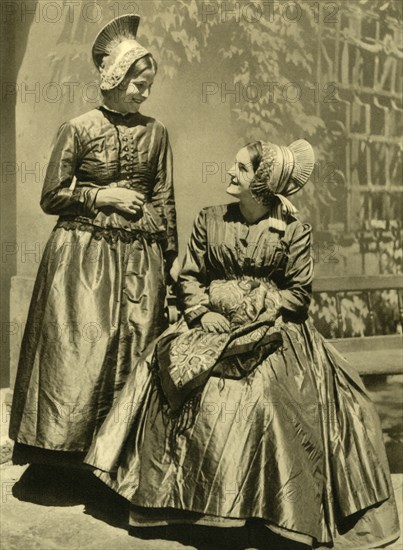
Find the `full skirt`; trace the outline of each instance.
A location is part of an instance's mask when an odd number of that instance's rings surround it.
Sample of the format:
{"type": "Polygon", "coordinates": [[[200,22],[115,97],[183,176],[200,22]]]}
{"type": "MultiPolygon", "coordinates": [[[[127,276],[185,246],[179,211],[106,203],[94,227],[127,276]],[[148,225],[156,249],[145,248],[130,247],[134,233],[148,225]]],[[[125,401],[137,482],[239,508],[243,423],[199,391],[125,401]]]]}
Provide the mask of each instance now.
{"type": "Polygon", "coordinates": [[[103,421],[141,353],[169,324],[164,310],[166,293],[162,250],[159,242],[148,242],[142,237],[125,242],[119,239],[96,238],[92,232],[77,228],[68,230],[56,226],[46,247],[37,276],[22,344],[11,413],[10,437],[20,444],[56,451],[87,452],[94,434],[103,421]]]}
{"type": "MultiPolygon", "coordinates": [[[[379,419],[358,375],[337,351],[325,341],[309,321],[301,324],[285,323],[280,327],[284,345],[267,358],[245,379],[233,379],[211,376],[204,387],[197,407],[187,409],[188,418],[179,423],[167,414],[152,367],[155,342],[143,354],[101,428],[85,460],[96,469],[96,474],[110,487],[132,503],[130,524],[137,526],[188,522],[216,526],[242,526],[249,518],[261,518],[270,529],[283,536],[316,547],[323,545],[344,550],[374,548],[395,540],[399,535],[398,519],[379,419]]],[[[170,328],[164,334],[186,330],[182,321],[170,328]]]]}

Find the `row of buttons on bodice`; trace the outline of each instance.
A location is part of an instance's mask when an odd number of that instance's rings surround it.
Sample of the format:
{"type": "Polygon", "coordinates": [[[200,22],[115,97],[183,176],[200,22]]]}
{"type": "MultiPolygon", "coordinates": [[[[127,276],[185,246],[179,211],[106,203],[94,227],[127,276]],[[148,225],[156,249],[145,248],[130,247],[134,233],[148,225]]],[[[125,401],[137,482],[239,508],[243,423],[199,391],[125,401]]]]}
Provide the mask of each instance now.
{"type": "Polygon", "coordinates": [[[141,153],[139,153],[134,133],[126,126],[117,126],[119,137],[121,144],[121,150],[119,159],[121,176],[123,180],[127,182],[126,186],[149,195],[151,194],[152,189],[150,184],[152,181],[150,171],[145,159],[141,159],[141,153]]]}

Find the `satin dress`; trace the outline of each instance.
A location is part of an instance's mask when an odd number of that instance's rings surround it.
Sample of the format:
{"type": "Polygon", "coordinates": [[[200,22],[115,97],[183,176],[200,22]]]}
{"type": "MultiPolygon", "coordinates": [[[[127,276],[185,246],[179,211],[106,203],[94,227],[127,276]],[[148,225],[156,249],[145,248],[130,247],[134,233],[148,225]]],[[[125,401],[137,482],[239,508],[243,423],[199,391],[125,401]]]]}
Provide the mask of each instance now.
{"type": "MultiPolygon", "coordinates": [[[[153,371],[154,353],[162,338],[150,346],[130,375],[114,406],[97,435],[85,460],[105,483],[131,502],[130,525],[149,526],[184,523],[229,527],[243,526],[249,518],[258,518],[279,535],[315,547],[364,550],[386,544],[399,537],[398,519],[379,420],[359,376],[335,349],[324,341],[307,317],[313,272],[310,250],[311,227],[292,217],[287,218],[285,232],[270,226],[270,215],[250,224],[246,223],[237,204],[203,209],[196,221],[180,275],[181,295],[184,318],[165,332],[165,337],[177,332],[181,337],[196,326],[201,315],[211,310],[210,288],[218,281],[260,280],[276,284],[279,299],[275,329],[282,334],[283,345],[267,357],[247,376],[239,379],[210,376],[203,388],[199,405],[188,424],[174,432],[153,371]]],[[[182,355],[193,350],[181,349],[182,355]]]]}
{"type": "Polygon", "coordinates": [[[160,122],[139,113],[125,115],[100,107],[70,121],[60,127],[48,167],[42,193],[41,205],[45,213],[60,216],[45,249],[36,280],[21,349],[11,414],[10,437],[20,444],[54,451],[85,452],[139,357],[148,344],[167,327],[165,260],[176,254],[177,242],[171,150],[166,129],[160,122]],[[138,215],[124,215],[111,208],[96,209],[95,202],[98,191],[106,187],[126,187],[143,192],[146,198],[145,206],[138,215]]]}

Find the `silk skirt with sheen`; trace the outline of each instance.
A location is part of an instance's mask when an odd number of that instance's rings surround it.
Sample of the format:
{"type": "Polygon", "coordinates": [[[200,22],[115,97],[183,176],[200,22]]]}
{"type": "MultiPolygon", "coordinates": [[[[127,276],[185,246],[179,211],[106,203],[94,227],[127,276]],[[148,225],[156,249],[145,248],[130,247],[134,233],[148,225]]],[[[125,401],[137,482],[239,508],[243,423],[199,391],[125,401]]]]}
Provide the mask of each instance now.
{"type": "Polygon", "coordinates": [[[94,434],[106,416],[132,368],[136,366],[138,358],[148,344],[166,328],[164,262],[160,244],[141,237],[131,241],[96,239],[89,230],[55,228],[46,247],[37,276],[22,344],[13,401],[9,436],[18,443],[50,450],[85,452],[90,445],[94,434]]]}
{"type": "MultiPolygon", "coordinates": [[[[360,550],[380,546],[398,538],[399,528],[395,503],[379,420],[358,375],[335,349],[324,341],[309,321],[301,324],[284,323],[281,329],[284,345],[260,364],[250,376],[240,380],[211,377],[204,388],[196,415],[188,427],[172,437],[172,425],[164,412],[150,366],[153,353],[152,345],[139,361],[94,441],[85,461],[97,469],[96,473],[106,484],[131,502],[130,523],[135,526],[190,522],[205,525],[237,527],[250,518],[259,518],[274,531],[288,538],[317,547],[325,544],[332,548],[360,550]]],[[[179,327],[173,325],[167,331],[177,331],[179,327]]]]}

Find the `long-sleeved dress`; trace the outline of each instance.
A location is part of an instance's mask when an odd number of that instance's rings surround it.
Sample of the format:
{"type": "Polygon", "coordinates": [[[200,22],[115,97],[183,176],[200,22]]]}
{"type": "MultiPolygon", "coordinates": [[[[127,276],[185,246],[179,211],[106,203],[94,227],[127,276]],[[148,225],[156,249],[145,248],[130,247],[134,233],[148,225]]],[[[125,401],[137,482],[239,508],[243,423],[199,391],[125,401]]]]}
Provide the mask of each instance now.
{"type": "MultiPolygon", "coordinates": [[[[142,356],[94,441],[85,461],[95,467],[97,476],[132,503],[130,523],[135,526],[186,522],[217,526],[242,526],[248,518],[260,518],[270,528],[282,536],[317,547],[325,544],[342,550],[373,548],[395,540],[399,534],[398,520],[379,420],[359,377],[334,348],[325,342],[307,318],[313,272],[310,251],[310,227],[290,216],[284,232],[273,229],[267,215],[253,224],[246,223],[237,204],[203,209],[196,221],[180,277],[184,314],[184,320],[169,328],[142,356]],[[274,300],[268,302],[277,310],[269,329],[282,336],[282,345],[263,358],[245,377],[211,375],[203,382],[198,405],[194,410],[183,408],[191,418],[178,427],[171,409],[161,397],[162,369],[156,378],[156,366],[167,364],[171,376],[167,394],[177,395],[190,378],[196,381],[207,357],[217,358],[216,348],[225,349],[227,334],[205,334],[195,322],[203,313],[217,309],[217,302],[229,311],[243,300],[232,296],[249,281],[256,296],[270,296],[264,285],[275,285],[274,300]],[[232,290],[215,296],[220,287],[232,290]],[[194,351],[204,345],[204,355],[194,351]]],[[[266,324],[253,323],[250,333],[243,327],[240,350],[244,349],[248,338],[258,341],[266,324]]],[[[251,302],[246,302],[240,312],[250,313],[251,302]]]]}
{"type": "Polygon", "coordinates": [[[166,129],[160,122],[139,113],[124,115],[101,106],[62,125],[58,133],[46,174],[41,201],[42,210],[59,218],[45,249],[36,280],[21,349],[11,414],[10,437],[20,444],[58,451],[86,452],[94,433],[110,409],[113,401],[144,348],[167,327],[165,269],[164,260],[174,254],[177,248],[176,226],[171,151],[166,129]],[[107,187],[127,187],[141,192],[147,197],[143,211],[137,215],[121,214],[111,208],[96,209],[95,203],[98,190],[107,187]]]}

